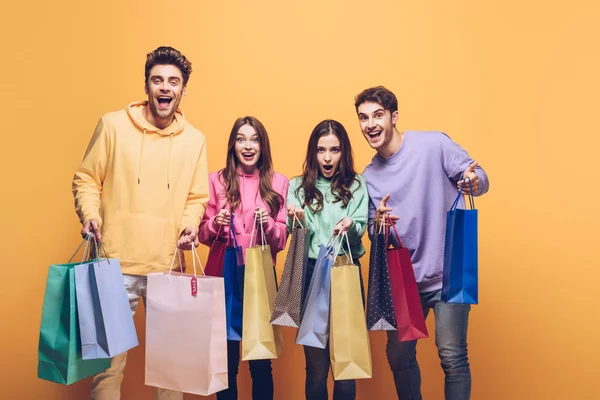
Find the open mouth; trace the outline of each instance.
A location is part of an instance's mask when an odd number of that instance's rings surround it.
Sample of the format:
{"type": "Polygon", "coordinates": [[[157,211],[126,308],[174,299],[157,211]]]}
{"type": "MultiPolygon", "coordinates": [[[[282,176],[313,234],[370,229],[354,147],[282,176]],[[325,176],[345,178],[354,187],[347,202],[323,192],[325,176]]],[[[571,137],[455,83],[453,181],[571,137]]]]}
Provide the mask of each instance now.
{"type": "Polygon", "coordinates": [[[158,105],[160,109],[167,109],[170,105],[173,100],[171,97],[165,96],[161,96],[157,98],[158,102],[158,105]]]}
{"type": "Polygon", "coordinates": [[[323,168],[326,173],[331,173],[329,172],[333,171],[333,165],[323,165],[323,168]]]}
{"type": "Polygon", "coordinates": [[[375,131],[367,133],[370,141],[374,141],[378,139],[381,136],[382,132],[383,131],[377,130],[379,131],[375,131]]]}
{"type": "Polygon", "coordinates": [[[242,155],[244,159],[244,160],[248,161],[252,161],[255,156],[255,153],[251,153],[243,152],[242,155]]]}

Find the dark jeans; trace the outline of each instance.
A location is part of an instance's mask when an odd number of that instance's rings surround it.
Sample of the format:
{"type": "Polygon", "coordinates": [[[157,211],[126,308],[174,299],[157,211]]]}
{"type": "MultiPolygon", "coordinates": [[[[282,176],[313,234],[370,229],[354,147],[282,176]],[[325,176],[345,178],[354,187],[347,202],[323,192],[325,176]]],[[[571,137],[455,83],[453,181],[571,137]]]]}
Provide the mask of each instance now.
{"type": "MultiPolygon", "coordinates": [[[[328,400],[327,380],[330,366],[330,360],[329,345],[324,349],[308,346],[303,346],[306,360],[306,371],[305,394],[307,400],[328,400]]],[[[336,380],[334,383],[334,389],[333,400],[354,400],[356,397],[356,384],[355,380],[336,380]]]]}
{"type": "MultiPolygon", "coordinates": [[[[264,360],[252,360],[248,361],[252,380],[252,396],[253,400],[266,400],[273,399],[274,387],[272,375],[271,360],[266,359],[264,360]]],[[[238,396],[237,383],[237,377],[240,359],[240,350],[241,342],[237,341],[228,341],[228,389],[223,391],[217,392],[217,400],[237,400],[238,396]]],[[[243,268],[240,268],[240,282],[242,291],[241,295],[243,299],[244,277],[243,268]]],[[[276,286],[277,288],[277,276],[275,266],[273,266],[276,286]]]]}
{"type": "MultiPolygon", "coordinates": [[[[250,372],[252,379],[252,400],[269,400],[273,399],[274,388],[272,375],[271,360],[268,359],[264,360],[253,360],[249,361],[250,372]]],[[[237,379],[240,357],[240,341],[228,341],[228,381],[229,385],[228,389],[216,393],[217,400],[237,400],[238,396],[237,383],[237,379]]]]}
{"type": "MultiPolygon", "coordinates": [[[[329,345],[324,349],[308,346],[304,346],[304,350],[306,363],[306,371],[305,394],[307,400],[328,400],[327,380],[330,367],[330,358],[329,345]]],[[[334,387],[333,400],[354,400],[356,397],[356,384],[355,380],[335,380],[334,387]]],[[[314,270],[316,260],[309,258],[307,265],[307,275],[303,299],[308,291],[308,286],[314,270]]],[[[364,292],[362,279],[362,275],[360,275],[362,293],[364,302],[364,292]]],[[[360,273],[360,264],[358,258],[353,261],[359,268],[360,273]]]]}
{"type": "MultiPolygon", "coordinates": [[[[467,330],[470,305],[448,303],[441,301],[441,290],[420,294],[424,314],[426,319],[430,309],[433,309],[435,320],[435,335],[438,352],[445,375],[445,400],[469,400],[471,390],[471,374],[467,354],[467,330]]],[[[394,378],[398,400],[422,400],[420,389],[421,381],[420,371],[416,357],[416,341],[398,342],[397,331],[387,331],[388,338],[386,351],[389,364],[394,378]]]]}

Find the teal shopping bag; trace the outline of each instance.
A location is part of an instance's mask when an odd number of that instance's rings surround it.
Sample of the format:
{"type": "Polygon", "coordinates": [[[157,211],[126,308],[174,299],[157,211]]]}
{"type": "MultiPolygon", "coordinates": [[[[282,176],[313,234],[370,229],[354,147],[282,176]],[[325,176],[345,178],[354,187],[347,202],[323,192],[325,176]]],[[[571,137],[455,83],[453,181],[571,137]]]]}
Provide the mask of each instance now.
{"type": "Polygon", "coordinates": [[[82,360],[81,343],[78,325],[75,285],[75,272],[74,267],[82,263],[68,263],[64,264],[49,265],[48,275],[42,313],[38,351],[38,378],[68,385],[101,372],[110,367],[111,359],[82,360]]]}

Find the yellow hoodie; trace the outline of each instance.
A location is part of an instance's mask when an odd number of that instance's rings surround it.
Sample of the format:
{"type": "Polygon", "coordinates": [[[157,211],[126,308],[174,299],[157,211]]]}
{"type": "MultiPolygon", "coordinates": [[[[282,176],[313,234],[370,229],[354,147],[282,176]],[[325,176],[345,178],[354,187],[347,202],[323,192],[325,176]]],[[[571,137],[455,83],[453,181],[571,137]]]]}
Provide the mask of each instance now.
{"type": "Polygon", "coordinates": [[[176,243],[180,233],[188,227],[198,228],[209,197],[205,135],[186,122],[182,112],[178,109],[170,127],[160,130],[146,121],[141,112],[148,102],[133,102],[123,110],[106,114],[99,121],[82,162],[73,179],[73,189],[76,210],[82,224],[92,219],[97,219],[101,227],[104,246],[109,257],[119,258],[123,274],[146,275],[151,272],[160,272],[168,269],[176,248],[176,243]]]}

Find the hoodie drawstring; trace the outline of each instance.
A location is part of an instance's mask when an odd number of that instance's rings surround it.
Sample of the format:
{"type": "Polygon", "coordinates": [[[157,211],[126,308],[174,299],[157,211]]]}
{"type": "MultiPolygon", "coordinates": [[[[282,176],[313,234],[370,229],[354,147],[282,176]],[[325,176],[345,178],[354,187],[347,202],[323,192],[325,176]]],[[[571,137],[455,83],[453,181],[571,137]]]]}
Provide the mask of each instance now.
{"type": "Polygon", "coordinates": [[[138,172],[137,177],[138,185],[140,184],[141,180],[140,178],[141,170],[143,155],[144,147],[144,143],[146,135],[146,130],[144,127],[143,132],[143,133],[140,151],[140,157],[138,167],[138,172]]]}
{"type": "MultiPolygon", "coordinates": [[[[170,139],[169,138],[169,143],[168,156],[166,161],[167,163],[167,189],[170,189],[170,169],[172,150],[172,146],[174,133],[172,131],[169,135],[170,139]]],[[[137,178],[138,186],[141,182],[141,176],[140,178],[141,173],[142,163],[144,151],[144,144],[147,131],[144,127],[140,151],[140,157],[138,167],[138,171],[137,178]]]]}
{"type": "Polygon", "coordinates": [[[167,161],[167,189],[170,189],[170,171],[171,157],[172,145],[174,133],[172,131],[170,134],[169,149],[167,161]]]}

